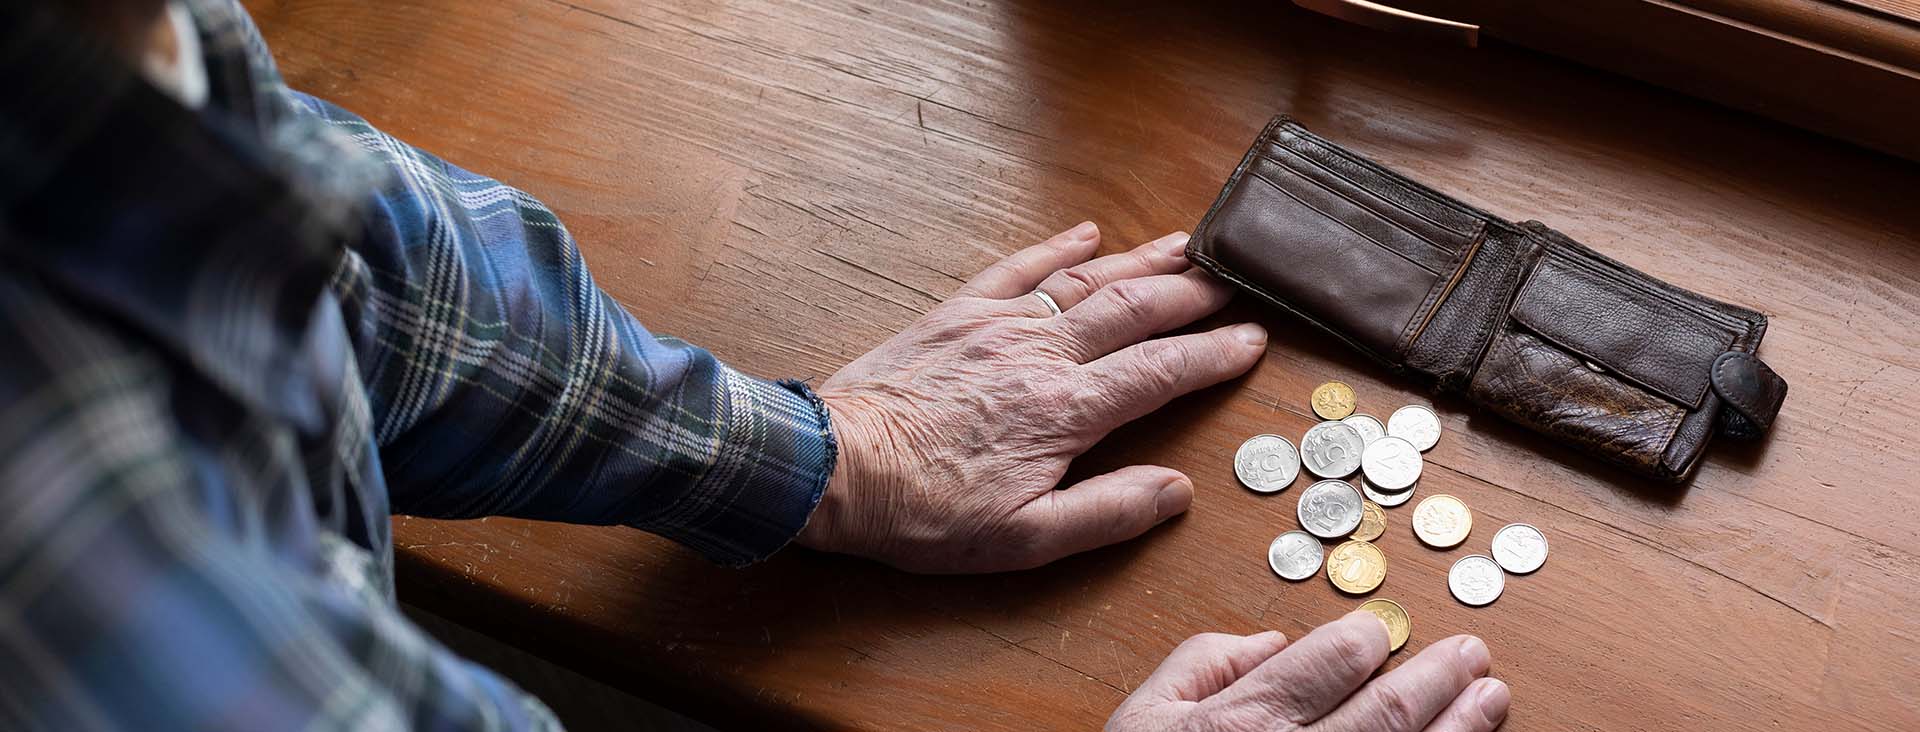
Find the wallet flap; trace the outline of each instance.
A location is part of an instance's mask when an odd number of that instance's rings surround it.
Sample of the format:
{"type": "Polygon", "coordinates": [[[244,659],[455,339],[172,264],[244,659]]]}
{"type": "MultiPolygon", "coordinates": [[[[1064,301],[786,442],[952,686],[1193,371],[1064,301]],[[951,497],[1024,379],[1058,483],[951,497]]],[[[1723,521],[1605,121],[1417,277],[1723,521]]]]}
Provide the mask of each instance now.
{"type": "Polygon", "coordinates": [[[1732,409],[1723,415],[1722,433],[1738,439],[1753,439],[1768,430],[1782,405],[1788,388],[1787,383],[1759,358],[1744,352],[1730,351],[1716,358],[1711,371],[1711,383],[1714,390],[1732,409]]]}
{"type": "Polygon", "coordinates": [[[1691,409],[1699,408],[1707,391],[1714,360],[1731,349],[1740,333],[1734,326],[1664,292],[1642,286],[1622,276],[1601,271],[1593,265],[1550,254],[1542,258],[1511,305],[1511,317],[1526,328],[1586,360],[1590,367],[1598,367],[1691,409]]]}

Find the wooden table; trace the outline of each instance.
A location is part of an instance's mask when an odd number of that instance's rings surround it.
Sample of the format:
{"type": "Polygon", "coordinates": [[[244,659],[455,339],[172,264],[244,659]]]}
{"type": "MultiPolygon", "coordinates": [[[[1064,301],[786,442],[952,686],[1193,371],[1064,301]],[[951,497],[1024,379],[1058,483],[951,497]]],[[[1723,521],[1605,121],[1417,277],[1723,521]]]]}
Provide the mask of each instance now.
{"type": "MultiPolygon", "coordinates": [[[[1718,444],[1690,488],[1651,487],[1450,399],[1437,402],[1447,430],[1419,490],[1464,497],[1480,527],[1460,550],[1431,552],[1410,535],[1407,508],[1389,510],[1389,578],[1379,593],[1408,607],[1416,627],[1409,651],[1459,631],[1484,636],[1516,699],[1508,730],[1920,729],[1920,458],[1920,167],[1510,47],[1427,48],[1294,10],[1280,2],[531,0],[257,0],[251,3],[293,86],[342,102],[398,136],[542,196],[570,225],[604,287],[654,329],[694,339],[751,373],[819,379],[914,319],[993,259],[1086,217],[1102,223],[1111,249],[1194,224],[1256,131],[1276,111],[1498,214],[1541,220],[1659,277],[1768,312],[1774,319],[1762,353],[1793,385],[1775,433],[1762,445],[1718,444]],[[1553,541],[1549,564],[1482,610],[1460,606],[1445,591],[1445,569],[1513,520],[1539,525],[1553,541]]],[[[1180,639],[1202,630],[1303,632],[1356,606],[1319,579],[1289,585],[1268,571],[1263,548],[1294,521],[1297,490],[1265,497],[1236,486],[1229,458],[1255,432],[1303,433],[1310,387],[1344,378],[1377,415],[1427,397],[1298,323],[1239,302],[1215,321],[1259,317],[1277,333],[1269,354],[1249,377],[1178,402],[1096,448],[1077,474],[1151,461],[1188,471],[1199,487],[1192,513],[1138,540],[1029,572],[985,577],[922,577],[795,549],[749,571],[722,570],[642,532],[497,519],[459,523],[396,518],[402,595],[412,602],[711,721],[745,727],[903,729],[1094,729],[1180,639]]]]}

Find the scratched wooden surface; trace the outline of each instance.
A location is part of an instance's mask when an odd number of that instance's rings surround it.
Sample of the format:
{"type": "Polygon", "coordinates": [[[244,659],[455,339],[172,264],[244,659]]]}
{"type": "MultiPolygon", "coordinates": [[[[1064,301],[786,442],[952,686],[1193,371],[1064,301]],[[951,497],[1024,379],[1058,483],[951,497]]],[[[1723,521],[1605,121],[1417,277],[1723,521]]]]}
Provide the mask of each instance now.
{"type": "MultiPolygon", "coordinates": [[[[1766,445],[1720,444],[1689,489],[1649,488],[1450,399],[1437,402],[1447,429],[1419,490],[1461,496],[1477,511],[1477,530],[1460,550],[1431,552],[1412,539],[1407,508],[1389,510],[1387,596],[1406,604],[1415,620],[1411,651],[1456,631],[1482,634],[1515,693],[1509,730],[1920,729],[1920,531],[1920,440],[1920,167],[1498,44],[1478,51],[1416,47],[1271,2],[547,0],[254,0],[252,5],[292,84],[344,104],[405,139],[542,196],[572,227],[603,285],[656,330],[690,337],[752,373],[819,379],[913,319],[994,258],[1086,217],[1100,221],[1114,245],[1192,226],[1268,115],[1287,110],[1320,132],[1498,213],[1543,220],[1650,273],[1772,314],[1764,354],[1794,389],[1766,445]],[[1553,558],[1486,609],[1463,608],[1446,594],[1444,570],[1509,521],[1530,521],[1551,536],[1553,558]]],[[[749,571],[718,570],[669,543],[628,529],[396,518],[402,594],[415,603],[712,721],[797,728],[1093,729],[1181,638],[1202,630],[1302,632],[1355,606],[1319,579],[1287,585],[1265,567],[1263,547],[1293,521],[1297,491],[1260,497],[1235,486],[1229,455],[1249,434],[1304,432],[1309,388],[1333,377],[1356,385],[1363,409],[1381,415],[1424,396],[1293,322],[1238,304],[1222,317],[1263,319],[1280,335],[1252,376],[1175,404],[1095,449],[1080,473],[1146,460],[1185,469],[1200,486],[1192,513],[1138,541],[1026,573],[961,579],[908,576],[863,562],[793,550],[749,571]]]]}

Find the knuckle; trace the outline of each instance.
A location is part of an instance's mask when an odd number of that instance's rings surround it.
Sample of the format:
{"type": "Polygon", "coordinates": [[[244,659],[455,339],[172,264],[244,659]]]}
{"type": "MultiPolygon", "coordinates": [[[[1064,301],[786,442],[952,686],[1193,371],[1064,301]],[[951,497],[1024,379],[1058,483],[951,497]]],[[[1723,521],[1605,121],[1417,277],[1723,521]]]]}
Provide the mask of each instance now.
{"type": "Polygon", "coordinates": [[[1098,277],[1090,273],[1084,265],[1059,270],[1049,277],[1059,289],[1059,293],[1067,295],[1076,300],[1084,298],[1099,290],[1102,285],[1098,277]]]}
{"type": "Polygon", "coordinates": [[[1145,318],[1151,314],[1156,288],[1151,281],[1144,279],[1133,279],[1114,283],[1106,288],[1119,310],[1129,318],[1145,318]]]}
{"type": "Polygon", "coordinates": [[[1376,728],[1385,732],[1413,732],[1421,721],[1415,700],[1402,688],[1392,683],[1376,682],[1374,690],[1374,709],[1378,724],[1376,728]]]}
{"type": "Polygon", "coordinates": [[[1179,382],[1181,375],[1188,373],[1197,365],[1197,357],[1190,345],[1181,341],[1169,340],[1163,342],[1155,350],[1153,358],[1147,360],[1145,368],[1149,371],[1148,375],[1154,385],[1161,387],[1170,387],[1179,382]]]}
{"type": "Polygon", "coordinates": [[[1086,424],[1097,421],[1098,417],[1125,400],[1124,396],[1116,393],[1115,389],[1099,380],[1080,379],[1071,387],[1056,393],[1055,398],[1059,400],[1057,406],[1066,417],[1066,421],[1075,424],[1086,424]]]}
{"type": "Polygon", "coordinates": [[[1377,668],[1380,663],[1374,657],[1374,645],[1364,631],[1344,624],[1329,629],[1330,636],[1328,640],[1334,657],[1329,662],[1334,665],[1334,670],[1345,678],[1363,678],[1377,668]]]}

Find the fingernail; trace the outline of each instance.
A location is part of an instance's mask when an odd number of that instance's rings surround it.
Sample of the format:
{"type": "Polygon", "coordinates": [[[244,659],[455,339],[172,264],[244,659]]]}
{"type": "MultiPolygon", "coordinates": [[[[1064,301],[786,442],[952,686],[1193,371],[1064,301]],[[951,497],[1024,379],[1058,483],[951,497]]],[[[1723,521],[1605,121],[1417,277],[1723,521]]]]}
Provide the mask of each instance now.
{"type": "Polygon", "coordinates": [[[1190,238],[1186,232],[1177,232],[1166,236],[1159,240],[1158,250],[1164,255],[1171,257],[1183,257],[1186,246],[1190,238]]]}
{"type": "Polygon", "coordinates": [[[1490,653],[1488,648],[1482,640],[1473,636],[1466,636],[1458,647],[1460,661],[1474,675],[1484,674],[1490,666],[1490,653]]]}
{"type": "Polygon", "coordinates": [[[1077,240],[1085,240],[1091,238],[1097,231],[1097,227],[1095,223],[1090,221],[1084,221],[1070,229],[1067,233],[1068,237],[1077,240]]]}
{"type": "Polygon", "coordinates": [[[1193,489],[1189,480],[1182,476],[1170,481],[1161,488],[1155,497],[1155,507],[1156,521],[1164,521],[1186,510],[1191,504],[1193,496],[1193,489]]]}
{"type": "Polygon", "coordinates": [[[1262,347],[1267,343],[1268,337],[1267,331],[1260,325],[1252,323],[1245,323],[1234,327],[1233,334],[1248,345],[1262,347]]]}
{"type": "Polygon", "coordinates": [[[1497,679],[1488,678],[1475,683],[1481,687],[1478,696],[1478,705],[1483,716],[1487,721],[1497,723],[1503,719],[1510,707],[1511,693],[1507,685],[1497,679]]]}

